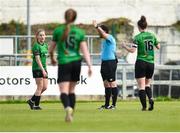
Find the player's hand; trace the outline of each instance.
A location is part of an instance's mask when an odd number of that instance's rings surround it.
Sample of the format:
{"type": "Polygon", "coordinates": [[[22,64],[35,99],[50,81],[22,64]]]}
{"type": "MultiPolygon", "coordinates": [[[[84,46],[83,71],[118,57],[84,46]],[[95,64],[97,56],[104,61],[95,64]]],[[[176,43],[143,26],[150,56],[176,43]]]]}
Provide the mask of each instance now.
{"type": "Polygon", "coordinates": [[[47,72],[44,70],[42,70],[42,73],[44,78],[47,77],[47,72]]]}
{"type": "Polygon", "coordinates": [[[92,73],[92,68],[90,66],[88,69],[88,76],[91,77],[92,73]]]}
{"type": "Polygon", "coordinates": [[[121,45],[122,48],[126,48],[126,43],[124,42],[122,42],[121,45]]]}

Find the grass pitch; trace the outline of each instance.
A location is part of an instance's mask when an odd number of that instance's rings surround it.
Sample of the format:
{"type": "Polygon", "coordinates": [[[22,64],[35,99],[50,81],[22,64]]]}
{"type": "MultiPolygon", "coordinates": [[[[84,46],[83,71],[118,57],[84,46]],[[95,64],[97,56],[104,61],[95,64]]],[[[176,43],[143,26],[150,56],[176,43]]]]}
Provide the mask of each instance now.
{"type": "Polygon", "coordinates": [[[140,109],[141,107],[139,102],[126,102],[118,101],[117,109],[113,110],[105,110],[99,111],[97,108],[104,103],[100,102],[78,102],[76,105],[76,111],[74,115],[74,121],[71,123],[65,123],[64,120],[65,113],[61,104],[57,102],[58,103],[41,103],[43,110],[40,111],[30,110],[28,105],[26,103],[12,104],[0,104],[0,131],[7,131],[5,132],[14,131],[23,132],[30,131],[53,132],[53,131],[64,132],[70,131],[81,132],[94,132],[94,131],[98,132],[109,131],[107,132],[115,131],[119,132],[130,131],[128,132],[135,131],[140,131],[144,132],[149,131],[153,132],[154,131],[161,131],[165,132],[170,131],[180,131],[180,101],[160,102],[155,102],[155,110],[151,111],[141,111],[140,109]]]}

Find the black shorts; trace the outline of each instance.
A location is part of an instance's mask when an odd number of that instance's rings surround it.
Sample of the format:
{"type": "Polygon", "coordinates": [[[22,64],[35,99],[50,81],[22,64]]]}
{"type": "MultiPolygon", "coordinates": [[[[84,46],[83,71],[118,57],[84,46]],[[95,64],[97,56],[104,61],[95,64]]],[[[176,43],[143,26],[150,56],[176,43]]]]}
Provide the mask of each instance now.
{"type": "Polygon", "coordinates": [[[116,60],[109,60],[105,61],[102,61],[101,66],[101,72],[100,70],[101,74],[101,75],[103,79],[103,81],[107,80],[108,82],[112,82],[116,80],[116,74],[117,64],[116,60]]]}
{"type": "Polygon", "coordinates": [[[151,63],[140,60],[137,60],[135,64],[135,78],[141,78],[146,77],[146,79],[151,79],[153,75],[154,71],[154,63],[151,63]]]}
{"type": "MultiPolygon", "coordinates": [[[[33,78],[48,78],[48,72],[47,75],[46,77],[43,77],[43,74],[41,70],[34,70],[32,71],[33,75],[33,78]]],[[[46,70],[45,70],[46,72],[48,71],[46,70]]]]}
{"type": "Polygon", "coordinates": [[[66,64],[59,64],[58,67],[58,77],[57,82],[59,83],[65,81],[72,81],[74,82],[79,81],[80,77],[79,79],[80,75],[81,67],[81,60],[77,61],[76,61],[66,64]]]}

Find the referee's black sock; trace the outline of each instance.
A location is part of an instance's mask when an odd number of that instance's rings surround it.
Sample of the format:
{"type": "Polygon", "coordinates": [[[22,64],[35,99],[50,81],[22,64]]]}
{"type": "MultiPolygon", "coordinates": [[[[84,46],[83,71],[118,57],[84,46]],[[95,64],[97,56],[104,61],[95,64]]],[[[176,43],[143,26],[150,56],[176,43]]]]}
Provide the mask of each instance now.
{"type": "Polygon", "coordinates": [[[118,90],[117,87],[113,87],[115,88],[112,88],[112,105],[116,106],[117,98],[118,94],[118,90]]]}
{"type": "Polygon", "coordinates": [[[35,96],[36,98],[35,102],[35,106],[39,106],[41,96],[35,96]]]}
{"type": "Polygon", "coordinates": [[[69,99],[70,105],[74,110],[76,99],[76,97],[74,93],[70,93],[69,95],[69,99]]]}
{"type": "Polygon", "coordinates": [[[139,90],[139,95],[140,101],[142,105],[143,108],[141,109],[145,110],[146,108],[146,94],[145,90],[139,90]]]}
{"type": "Polygon", "coordinates": [[[152,89],[148,86],[146,86],[145,89],[147,95],[149,100],[153,99],[152,98],[152,89]]]}
{"type": "Polygon", "coordinates": [[[60,98],[62,103],[64,107],[65,108],[69,106],[69,98],[67,94],[63,93],[61,93],[60,98]]]}
{"type": "Polygon", "coordinates": [[[112,91],[112,89],[110,88],[105,88],[105,106],[109,106],[110,99],[112,91]]]}

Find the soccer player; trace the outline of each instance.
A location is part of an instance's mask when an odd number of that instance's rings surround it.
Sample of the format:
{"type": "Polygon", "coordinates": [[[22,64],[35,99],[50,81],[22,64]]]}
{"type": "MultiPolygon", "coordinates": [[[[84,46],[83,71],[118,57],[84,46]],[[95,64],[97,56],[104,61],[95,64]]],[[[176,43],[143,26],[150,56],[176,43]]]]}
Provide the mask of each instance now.
{"type": "Polygon", "coordinates": [[[49,44],[45,43],[45,36],[46,38],[45,31],[43,29],[39,29],[36,34],[36,41],[33,46],[32,50],[33,56],[32,68],[33,78],[35,78],[36,83],[37,87],[37,88],[34,94],[31,99],[30,98],[27,102],[32,110],[40,110],[43,109],[39,106],[41,95],[47,88],[48,82],[48,77],[46,61],[47,56],[48,52],[48,45],[49,44]]]}
{"type": "Polygon", "coordinates": [[[57,46],[57,50],[58,58],[57,56],[58,64],[58,77],[57,81],[59,86],[59,89],[61,93],[60,98],[63,104],[66,113],[65,120],[67,122],[71,122],[73,119],[73,112],[75,108],[75,101],[76,103],[75,94],[75,87],[77,83],[79,80],[81,68],[81,62],[82,58],[79,51],[80,49],[83,54],[88,67],[88,75],[91,76],[92,72],[91,64],[90,60],[90,56],[87,48],[87,44],[85,40],[85,34],[83,30],[79,28],[74,25],[73,24],[76,19],[77,15],[76,11],[73,9],[67,9],[65,13],[65,24],[62,25],[56,28],[53,33],[53,38],[50,47],[49,53],[50,53],[51,62],[54,66],[56,63],[56,61],[54,57],[54,51],[56,46],[57,46]]]}
{"type": "Polygon", "coordinates": [[[140,33],[134,37],[134,40],[132,45],[131,46],[131,47],[128,46],[124,43],[122,46],[128,51],[134,53],[137,47],[137,57],[135,65],[135,77],[137,81],[139,89],[139,95],[140,101],[142,105],[142,111],[145,111],[146,109],[146,95],[148,96],[149,102],[149,108],[148,110],[150,111],[154,109],[154,102],[152,96],[152,91],[150,86],[150,82],[154,72],[154,48],[155,46],[158,50],[160,47],[160,45],[157,40],[155,36],[151,33],[146,31],[147,26],[147,22],[145,16],[141,16],[140,20],[137,23],[140,33]]]}
{"type": "Polygon", "coordinates": [[[116,72],[117,66],[116,49],[116,42],[114,38],[110,33],[109,35],[109,30],[107,26],[103,25],[98,25],[96,21],[94,19],[93,24],[94,26],[97,30],[100,36],[103,40],[101,43],[101,49],[102,47],[101,54],[101,61],[102,59],[101,66],[101,74],[103,81],[105,89],[105,104],[100,107],[99,109],[115,109],[116,105],[117,98],[118,94],[118,91],[116,81],[116,72]],[[111,96],[112,96],[112,105],[109,105],[111,96]]]}

